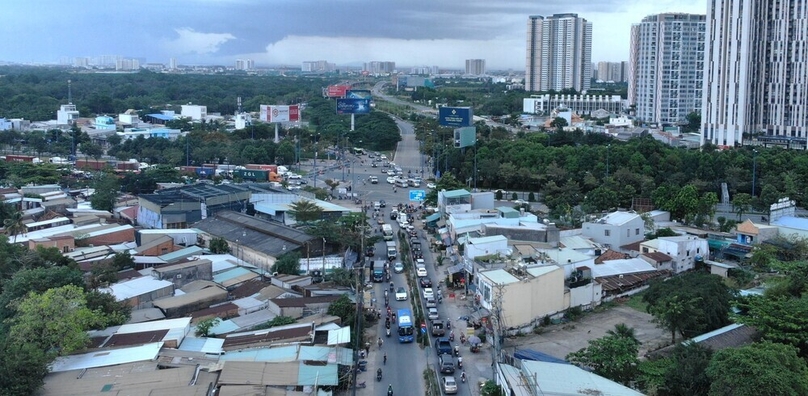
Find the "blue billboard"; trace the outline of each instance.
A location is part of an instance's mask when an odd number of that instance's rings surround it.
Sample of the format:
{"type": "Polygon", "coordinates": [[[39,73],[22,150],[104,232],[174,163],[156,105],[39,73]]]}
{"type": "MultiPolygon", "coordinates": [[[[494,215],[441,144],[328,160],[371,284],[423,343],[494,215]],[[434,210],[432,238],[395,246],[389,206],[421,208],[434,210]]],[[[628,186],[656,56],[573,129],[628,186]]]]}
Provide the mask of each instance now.
{"type": "Polygon", "coordinates": [[[368,114],[371,109],[370,103],[370,99],[344,98],[338,98],[336,104],[336,110],[337,114],[368,114]]]}
{"type": "Polygon", "coordinates": [[[464,127],[473,126],[473,118],[472,109],[469,107],[452,107],[444,106],[439,108],[439,117],[438,115],[439,124],[443,126],[458,127],[464,127]]]}
{"type": "Polygon", "coordinates": [[[346,93],[345,97],[347,98],[358,99],[370,99],[372,98],[372,94],[370,90],[347,90],[346,93]]]}

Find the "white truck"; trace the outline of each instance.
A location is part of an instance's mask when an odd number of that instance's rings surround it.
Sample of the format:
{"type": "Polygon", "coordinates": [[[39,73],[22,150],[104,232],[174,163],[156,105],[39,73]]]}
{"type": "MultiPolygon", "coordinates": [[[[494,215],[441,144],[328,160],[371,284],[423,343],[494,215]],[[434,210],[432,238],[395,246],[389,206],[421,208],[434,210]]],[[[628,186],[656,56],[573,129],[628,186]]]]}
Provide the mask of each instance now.
{"type": "Polygon", "coordinates": [[[397,250],[396,243],[393,241],[388,241],[386,242],[387,250],[387,255],[388,259],[392,260],[396,258],[397,256],[397,250]]]}
{"type": "Polygon", "coordinates": [[[392,241],[393,239],[393,230],[391,225],[389,224],[383,224],[382,227],[383,239],[386,241],[392,241]]]}

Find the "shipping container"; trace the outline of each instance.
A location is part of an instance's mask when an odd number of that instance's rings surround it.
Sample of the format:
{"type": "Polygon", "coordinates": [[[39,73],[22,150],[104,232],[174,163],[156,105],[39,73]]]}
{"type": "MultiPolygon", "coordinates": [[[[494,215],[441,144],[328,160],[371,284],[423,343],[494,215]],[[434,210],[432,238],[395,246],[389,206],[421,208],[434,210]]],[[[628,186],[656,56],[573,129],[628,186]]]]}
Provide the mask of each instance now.
{"type": "Polygon", "coordinates": [[[249,170],[263,170],[278,173],[278,167],[277,165],[257,164],[248,164],[244,167],[249,170]]]}
{"type": "Polygon", "coordinates": [[[125,162],[118,162],[116,166],[117,171],[118,170],[125,171],[135,171],[139,170],[139,163],[125,162]]]}
{"type": "Polygon", "coordinates": [[[234,171],[234,178],[239,178],[243,180],[248,181],[265,182],[269,180],[269,171],[262,170],[239,169],[234,171]]]}
{"type": "Polygon", "coordinates": [[[78,159],[75,164],[75,168],[79,169],[102,170],[107,167],[115,167],[116,163],[115,161],[98,160],[86,159],[78,159]]]}
{"type": "Polygon", "coordinates": [[[34,162],[35,157],[31,156],[23,155],[6,155],[5,157],[5,161],[8,162],[34,162]]]}

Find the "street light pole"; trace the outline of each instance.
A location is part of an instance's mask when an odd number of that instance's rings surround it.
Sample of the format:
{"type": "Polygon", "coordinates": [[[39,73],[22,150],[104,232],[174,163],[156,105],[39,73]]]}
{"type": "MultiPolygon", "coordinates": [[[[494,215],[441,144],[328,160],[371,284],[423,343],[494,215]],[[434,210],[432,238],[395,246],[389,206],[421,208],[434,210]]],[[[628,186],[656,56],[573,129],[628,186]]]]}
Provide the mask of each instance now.
{"type": "Polygon", "coordinates": [[[756,158],[758,151],[759,150],[754,149],[753,152],[753,166],[752,191],[751,193],[752,197],[755,197],[756,191],[756,158]]]}

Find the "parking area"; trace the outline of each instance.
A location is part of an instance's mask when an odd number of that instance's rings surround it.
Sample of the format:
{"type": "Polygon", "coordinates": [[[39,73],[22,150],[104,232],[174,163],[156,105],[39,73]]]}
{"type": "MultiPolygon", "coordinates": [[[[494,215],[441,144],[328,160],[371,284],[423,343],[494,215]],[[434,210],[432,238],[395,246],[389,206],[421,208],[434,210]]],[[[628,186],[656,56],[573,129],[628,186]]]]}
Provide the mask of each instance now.
{"type": "Polygon", "coordinates": [[[505,348],[532,349],[563,359],[570,353],[589,346],[587,341],[605,336],[607,331],[614,329],[615,325],[622,323],[634,328],[636,336],[641,343],[640,356],[644,355],[647,351],[656,349],[670,343],[670,334],[666,331],[657,327],[651,315],[634,309],[626,305],[618,305],[602,311],[589,313],[573,322],[562,324],[547,326],[542,334],[532,334],[528,336],[508,338],[505,348]]]}

